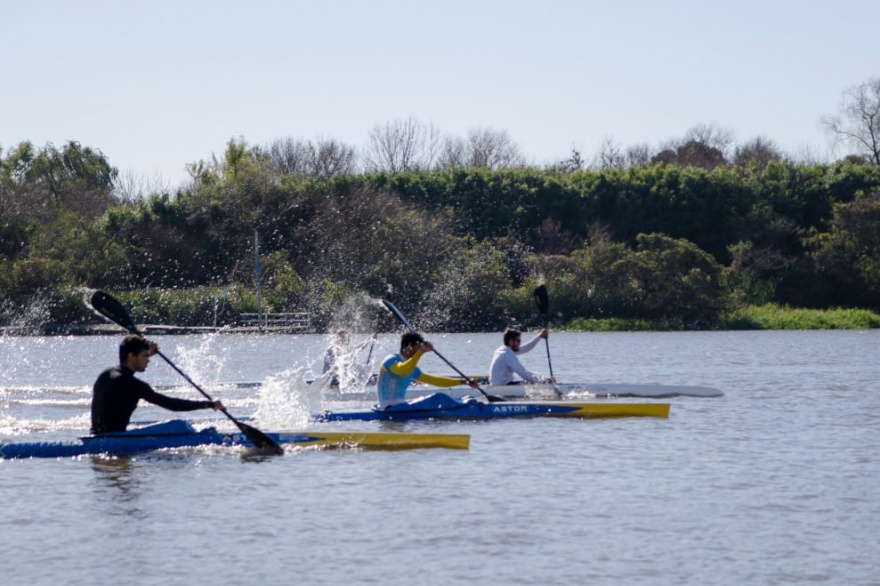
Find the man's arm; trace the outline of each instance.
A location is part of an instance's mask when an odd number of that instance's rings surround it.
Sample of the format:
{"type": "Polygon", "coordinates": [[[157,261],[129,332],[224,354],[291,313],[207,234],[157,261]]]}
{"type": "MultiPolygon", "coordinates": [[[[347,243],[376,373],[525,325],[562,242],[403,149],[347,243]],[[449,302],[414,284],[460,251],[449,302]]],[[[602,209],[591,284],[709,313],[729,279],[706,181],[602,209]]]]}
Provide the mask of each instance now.
{"type": "Polygon", "coordinates": [[[528,342],[524,344],[522,344],[516,354],[523,354],[528,352],[532,350],[538,344],[541,339],[546,339],[550,333],[544,328],[538,335],[528,342]]]}
{"type": "Polygon", "coordinates": [[[404,377],[410,375],[417,365],[419,360],[423,354],[422,350],[417,350],[414,355],[407,360],[393,363],[387,368],[391,373],[397,376],[404,377]]]}
{"type": "Polygon", "coordinates": [[[212,408],[218,410],[223,408],[221,401],[213,401],[205,400],[197,401],[170,397],[157,392],[145,384],[145,390],[140,394],[140,398],[148,402],[172,411],[189,411],[212,408]]]}
{"type": "Polygon", "coordinates": [[[421,373],[416,380],[434,386],[446,388],[461,385],[467,383],[460,378],[454,378],[443,376],[433,375],[426,373],[421,373]]]}

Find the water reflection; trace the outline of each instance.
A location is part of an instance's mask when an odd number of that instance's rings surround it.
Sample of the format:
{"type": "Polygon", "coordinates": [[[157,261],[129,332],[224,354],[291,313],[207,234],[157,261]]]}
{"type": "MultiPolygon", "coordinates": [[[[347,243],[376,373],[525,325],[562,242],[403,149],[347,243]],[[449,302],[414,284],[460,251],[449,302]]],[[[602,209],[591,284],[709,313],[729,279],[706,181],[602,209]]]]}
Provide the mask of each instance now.
{"type": "Polygon", "coordinates": [[[246,447],[241,450],[240,459],[243,463],[254,463],[271,462],[284,455],[280,456],[273,451],[254,447],[246,447]]]}
{"type": "Polygon", "coordinates": [[[112,515],[131,517],[141,519],[146,517],[146,513],[138,504],[142,494],[141,480],[137,474],[137,469],[133,464],[134,460],[129,456],[118,456],[90,455],[92,469],[95,474],[96,483],[94,492],[98,497],[97,501],[106,508],[106,512],[112,515]]]}

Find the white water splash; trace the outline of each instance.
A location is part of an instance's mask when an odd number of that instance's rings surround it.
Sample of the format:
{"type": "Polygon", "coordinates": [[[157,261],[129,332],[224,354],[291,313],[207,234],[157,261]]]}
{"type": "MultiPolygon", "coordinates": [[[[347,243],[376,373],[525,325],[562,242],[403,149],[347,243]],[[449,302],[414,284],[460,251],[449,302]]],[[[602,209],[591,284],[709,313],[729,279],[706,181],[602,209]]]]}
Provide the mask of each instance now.
{"type": "Polygon", "coordinates": [[[222,375],[226,360],[226,348],[220,348],[220,353],[215,347],[222,336],[216,333],[199,337],[200,343],[195,346],[189,347],[182,343],[176,345],[174,353],[177,358],[172,360],[197,383],[201,385],[211,385],[216,386],[222,379],[222,375]]]}
{"type": "Polygon", "coordinates": [[[267,377],[262,383],[259,394],[259,405],[255,416],[260,424],[272,429],[288,430],[305,428],[311,421],[311,414],[322,411],[321,386],[306,383],[307,374],[311,372],[303,367],[284,371],[267,377]]]}
{"type": "Polygon", "coordinates": [[[0,437],[6,437],[21,436],[36,433],[75,430],[86,433],[90,426],[90,413],[86,413],[69,418],[60,420],[46,419],[17,419],[4,414],[0,419],[0,437]]]}
{"type": "Polygon", "coordinates": [[[362,292],[348,297],[335,307],[329,326],[329,331],[345,330],[350,332],[371,333],[376,331],[379,315],[387,312],[379,301],[362,292]]]}
{"type": "Polygon", "coordinates": [[[8,323],[8,332],[18,335],[26,335],[38,333],[44,324],[49,321],[52,302],[45,293],[38,292],[23,306],[16,306],[10,303],[6,303],[0,306],[0,323],[4,322],[8,323]]]}

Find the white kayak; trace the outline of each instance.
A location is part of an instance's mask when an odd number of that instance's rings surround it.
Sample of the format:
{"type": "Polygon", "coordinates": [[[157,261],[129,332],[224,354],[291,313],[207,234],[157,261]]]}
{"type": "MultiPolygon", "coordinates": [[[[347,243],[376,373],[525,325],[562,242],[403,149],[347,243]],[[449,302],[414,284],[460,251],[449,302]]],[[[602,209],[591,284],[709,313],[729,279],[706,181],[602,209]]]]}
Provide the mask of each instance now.
{"type": "MultiPolygon", "coordinates": [[[[481,385],[482,390],[488,394],[508,399],[573,398],[585,398],[589,396],[610,398],[649,398],[662,399],[676,397],[719,397],[725,395],[720,389],[704,386],[619,383],[559,383],[554,385],[546,384],[481,385]]],[[[420,385],[413,385],[407,390],[406,397],[408,401],[439,391],[456,398],[479,395],[479,391],[466,386],[443,388],[420,385]]],[[[329,387],[325,392],[327,398],[341,400],[370,400],[376,397],[374,387],[367,387],[363,390],[353,391],[337,390],[329,387]]]]}
{"type": "MultiPolygon", "coordinates": [[[[476,379],[487,394],[509,399],[553,399],[566,398],[571,399],[595,397],[608,398],[645,398],[662,399],[678,397],[691,397],[710,398],[723,396],[724,392],[716,388],[705,386],[683,385],[672,385],[648,383],[577,383],[496,385],[483,384],[485,379],[476,379]]],[[[324,380],[306,381],[311,385],[318,384],[322,386],[324,397],[329,400],[351,401],[367,401],[376,400],[375,377],[364,384],[351,386],[323,385],[324,380]]],[[[408,401],[440,391],[455,398],[480,395],[479,391],[466,386],[442,388],[419,384],[414,384],[407,390],[406,397],[408,401]]],[[[217,385],[239,388],[257,388],[263,385],[259,382],[238,382],[217,385]]]]}
{"type": "MultiPolygon", "coordinates": [[[[563,394],[589,393],[599,397],[631,397],[654,398],[687,397],[720,397],[725,394],[719,389],[705,386],[652,384],[646,383],[562,383],[555,385],[563,394]]],[[[549,387],[545,392],[554,392],[549,387]]],[[[543,385],[548,387],[552,385],[543,385]]]]}

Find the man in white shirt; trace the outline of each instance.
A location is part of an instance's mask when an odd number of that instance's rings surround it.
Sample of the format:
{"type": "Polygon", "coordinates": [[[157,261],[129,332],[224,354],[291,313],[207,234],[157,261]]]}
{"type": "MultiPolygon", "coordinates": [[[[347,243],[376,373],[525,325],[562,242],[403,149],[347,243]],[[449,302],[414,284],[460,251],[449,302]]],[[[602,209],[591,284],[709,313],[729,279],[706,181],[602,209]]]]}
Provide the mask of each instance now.
{"type": "Polygon", "coordinates": [[[541,374],[528,370],[522,365],[517,356],[519,354],[523,354],[533,349],[541,339],[547,339],[549,335],[548,330],[544,329],[536,337],[525,344],[521,344],[521,332],[517,329],[507,327],[503,335],[503,345],[496,350],[493,356],[490,368],[490,385],[503,385],[523,383],[553,383],[551,379],[544,378],[541,374]],[[518,375],[523,380],[516,380],[514,374],[518,375]]]}

